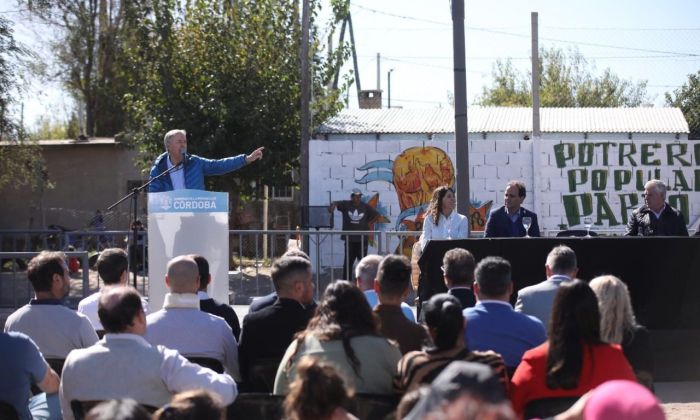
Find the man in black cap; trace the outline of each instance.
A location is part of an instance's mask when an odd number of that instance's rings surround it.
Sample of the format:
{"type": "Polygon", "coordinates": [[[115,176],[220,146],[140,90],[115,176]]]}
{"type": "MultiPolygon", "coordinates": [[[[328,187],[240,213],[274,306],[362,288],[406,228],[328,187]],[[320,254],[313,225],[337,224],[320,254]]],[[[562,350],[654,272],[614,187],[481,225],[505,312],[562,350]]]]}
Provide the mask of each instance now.
{"type": "MultiPolygon", "coordinates": [[[[354,188],[351,194],[351,200],[332,201],[329,207],[329,212],[333,212],[336,209],[342,213],[343,221],[343,231],[368,231],[370,223],[380,215],[373,207],[362,201],[362,193],[360,189],[354,188]]],[[[343,268],[344,279],[350,280],[353,279],[351,271],[354,265],[356,259],[360,260],[367,254],[368,244],[368,238],[361,235],[344,235],[343,238],[346,244],[345,256],[343,268]]]]}

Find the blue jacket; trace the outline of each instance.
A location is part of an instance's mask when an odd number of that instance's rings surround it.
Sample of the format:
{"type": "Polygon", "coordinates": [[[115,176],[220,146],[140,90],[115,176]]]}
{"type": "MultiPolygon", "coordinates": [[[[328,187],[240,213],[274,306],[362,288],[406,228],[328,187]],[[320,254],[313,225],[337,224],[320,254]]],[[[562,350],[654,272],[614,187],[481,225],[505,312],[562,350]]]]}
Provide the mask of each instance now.
{"type": "MultiPolygon", "coordinates": [[[[204,176],[221,175],[236,170],[246,165],[245,155],[241,154],[237,156],[213,160],[187,154],[185,155],[184,172],[186,189],[205,190],[204,176]]],[[[170,176],[166,175],[150,184],[149,188],[149,192],[158,192],[173,191],[173,186],[170,176]]],[[[167,152],[160,155],[155,161],[150,173],[151,180],[168,169],[167,152]]]]}
{"type": "Polygon", "coordinates": [[[542,344],[547,339],[544,326],[537,318],[520,313],[514,311],[510,304],[505,302],[485,301],[479,301],[474,307],[465,309],[463,313],[466,319],[465,338],[466,349],[481,351],[492,350],[500,354],[503,358],[507,367],[514,367],[519,364],[524,352],[542,344]]]}
{"type": "Polygon", "coordinates": [[[486,225],[485,237],[525,237],[525,230],[522,224],[522,217],[528,216],[532,218],[532,223],[529,230],[530,237],[540,237],[540,232],[536,214],[522,207],[518,211],[518,217],[514,225],[507,213],[505,205],[491,212],[486,225]]]}

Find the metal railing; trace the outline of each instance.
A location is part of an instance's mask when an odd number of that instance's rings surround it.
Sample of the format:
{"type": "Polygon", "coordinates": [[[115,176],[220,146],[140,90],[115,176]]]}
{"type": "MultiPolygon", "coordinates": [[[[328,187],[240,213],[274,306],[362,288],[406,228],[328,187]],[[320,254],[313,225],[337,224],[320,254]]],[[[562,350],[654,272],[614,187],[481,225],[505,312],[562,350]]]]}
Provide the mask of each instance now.
{"type": "MultiPolygon", "coordinates": [[[[26,267],[27,261],[39,254],[39,252],[0,252],[0,261],[3,269],[0,273],[0,307],[6,307],[17,308],[25,304],[34,294],[33,290],[27,277],[26,267]],[[11,302],[7,301],[8,295],[11,296],[11,302]]],[[[82,281],[82,292],[80,297],[84,297],[88,295],[89,291],[89,257],[88,252],[82,251],[64,252],[68,258],[77,258],[81,261],[82,281]]]]}

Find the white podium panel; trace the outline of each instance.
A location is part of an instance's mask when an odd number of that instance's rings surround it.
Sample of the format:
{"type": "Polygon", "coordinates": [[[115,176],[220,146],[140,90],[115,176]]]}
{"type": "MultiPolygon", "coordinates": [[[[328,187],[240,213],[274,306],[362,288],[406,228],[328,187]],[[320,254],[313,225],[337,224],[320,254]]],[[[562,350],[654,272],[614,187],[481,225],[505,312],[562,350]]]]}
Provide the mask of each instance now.
{"type": "Polygon", "coordinates": [[[148,222],[149,306],[151,313],[161,309],[165,295],[168,291],[165,281],[168,261],[177,256],[185,254],[198,254],[204,256],[209,262],[212,281],[208,289],[209,295],[219,301],[228,304],[229,281],[228,276],[229,259],[228,240],[228,193],[212,192],[197,190],[177,190],[166,192],[148,194],[148,222]]]}

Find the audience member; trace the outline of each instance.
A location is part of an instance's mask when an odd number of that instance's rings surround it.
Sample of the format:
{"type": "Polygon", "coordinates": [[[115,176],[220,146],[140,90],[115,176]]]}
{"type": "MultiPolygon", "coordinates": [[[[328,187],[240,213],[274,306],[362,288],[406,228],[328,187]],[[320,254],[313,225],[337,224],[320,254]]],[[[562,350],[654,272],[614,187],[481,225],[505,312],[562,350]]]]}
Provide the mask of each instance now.
{"type": "Polygon", "coordinates": [[[607,420],[611,419],[620,420],[665,420],[666,416],[659,402],[649,390],[635,382],[622,380],[613,380],[605,383],[584,395],[567,411],[554,417],[555,420],[607,420]]]}
{"type": "Polygon", "coordinates": [[[201,311],[223,318],[232,330],[237,341],[240,336],[240,325],[238,317],[233,308],[229,305],[225,303],[221,303],[210,297],[207,293],[207,288],[211,282],[211,275],[209,269],[209,264],[205,257],[198,255],[189,255],[197,263],[200,280],[200,285],[197,294],[201,311]]]}
{"type": "Polygon", "coordinates": [[[410,262],[406,257],[397,255],[388,255],[380,263],[375,284],[375,288],[380,303],[373,310],[379,320],[380,333],[390,339],[397,341],[402,354],[421,349],[424,341],[428,339],[427,332],[423,326],[407,320],[402,311],[400,306],[407,295],[411,286],[410,279],[411,271],[410,262]]]}
{"type": "Polygon", "coordinates": [[[482,419],[505,420],[515,420],[515,416],[501,384],[491,368],[482,364],[460,361],[455,361],[439,374],[430,387],[428,392],[405,418],[409,420],[477,420],[482,419]]]}
{"type": "Polygon", "coordinates": [[[553,397],[571,397],[580,396],[606,381],[617,379],[635,380],[634,373],[619,346],[603,343],[600,336],[600,318],[596,296],[586,282],[574,280],[560,286],[554,301],[548,341],[532,350],[526,352],[512,379],[511,397],[515,411],[521,415],[529,402],[537,399],[553,397]]]}
{"type": "Polygon", "coordinates": [[[275,304],[254,313],[250,313],[244,318],[239,349],[239,357],[242,379],[246,386],[246,390],[252,392],[271,392],[274,373],[270,368],[270,378],[259,378],[253,374],[257,366],[278,366],[287,348],[292,341],[296,333],[306,328],[311,315],[304,305],[312,302],[314,289],[311,264],[308,260],[298,257],[283,257],[276,260],[272,267],[271,276],[279,296],[275,304]],[[270,379],[268,383],[260,379],[270,379]]]}
{"type": "Polygon", "coordinates": [[[39,415],[53,412],[55,418],[60,418],[60,409],[51,410],[46,394],[54,394],[58,392],[59,384],[59,377],[51,368],[45,360],[36,344],[27,335],[18,332],[0,333],[0,393],[0,400],[13,406],[20,420],[29,420],[33,418],[47,418],[39,415]],[[30,398],[31,394],[30,390],[31,384],[36,384],[43,393],[30,398]]]}
{"type": "MultiPolygon", "coordinates": [[[[97,331],[102,331],[103,329],[98,316],[98,304],[102,291],[106,288],[117,285],[122,286],[127,285],[129,273],[128,257],[125,251],[119,248],[108,248],[101,252],[97,260],[96,265],[98,273],[104,284],[103,288],[99,291],[81,300],[78,305],[78,312],[84,314],[90,321],[93,327],[97,331]]],[[[145,299],[141,299],[145,313],[148,313],[148,305],[145,299]]]]}
{"type": "Polygon", "coordinates": [[[170,292],[165,295],[163,309],[147,316],[148,328],[144,337],[152,345],[159,345],[176,350],[186,358],[196,357],[216,359],[234,379],[240,381],[238,361],[238,344],[228,324],[220,317],[201,311],[199,307],[199,300],[196,294],[200,284],[198,267],[195,261],[188,256],[180,256],[172,259],[168,264],[165,280],[170,292]]]}
{"type": "Polygon", "coordinates": [[[468,327],[465,333],[465,345],[468,349],[481,351],[492,350],[501,355],[509,369],[515,368],[519,364],[524,352],[541,344],[546,340],[546,332],[541,322],[536,318],[515,312],[510,304],[509,299],[513,290],[513,284],[511,280],[511,267],[509,262],[499,257],[488,257],[479,262],[475,270],[474,290],[477,297],[477,303],[474,307],[465,309],[463,313],[466,319],[468,327]]]}
{"type": "Polygon", "coordinates": [[[568,282],[575,278],[578,271],[576,254],[572,249],[565,245],[559,245],[551,250],[547,257],[545,266],[546,280],[538,284],[523,288],[518,293],[515,307],[515,311],[536,317],[541,321],[545,328],[548,328],[552,305],[557,291],[560,285],[564,282],[568,282]]]}
{"type": "MultiPolygon", "coordinates": [[[[374,289],[374,283],[377,276],[378,269],[383,257],[379,255],[374,254],[363,257],[358,263],[355,268],[355,281],[358,288],[364,293],[369,305],[373,310],[379,303],[377,293],[374,289]]],[[[415,316],[411,307],[404,302],[401,302],[401,309],[405,317],[412,322],[415,322],[415,316]]]]}
{"type": "Polygon", "coordinates": [[[168,402],[173,393],[200,388],[215,392],[227,406],[232,402],[237,394],[236,382],[229,375],[217,373],[211,370],[189,362],[175,350],[159,346],[151,346],[143,337],[147,330],[146,317],[141,304],[141,297],[135,289],[124,287],[115,287],[105,291],[99,299],[98,314],[106,332],[105,337],[92,347],[72,351],[66,360],[59,390],[62,413],[65,420],[73,420],[73,415],[70,405],[71,400],[86,401],[132,398],[140,404],[158,407],[168,402]]]}
{"type": "Polygon", "coordinates": [[[124,399],[117,399],[105,401],[98,404],[87,413],[85,419],[88,420],[150,420],[151,416],[149,412],[136,401],[130,398],[124,399]]]}
{"type": "Polygon", "coordinates": [[[289,392],[284,401],[285,419],[290,420],[305,420],[309,419],[326,420],[356,420],[358,419],[344,409],[354,392],[346,389],[343,379],[331,364],[318,360],[312,357],[303,357],[298,364],[296,379],[289,385],[289,392]]]}
{"type": "Polygon", "coordinates": [[[425,347],[423,351],[415,351],[407,354],[399,361],[396,388],[401,392],[411,391],[425,384],[429,384],[452,362],[458,360],[485,364],[492,368],[502,383],[505,391],[507,392],[509,380],[503,358],[498,354],[492,351],[469,351],[464,344],[463,333],[465,322],[459,301],[453,296],[446,294],[437,294],[424,304],[425,321],[433,344],[425,347]]]}
{"type": "Polygon", "coordinates": [[[181,393],[174,396],[170,403],[159,409],[153,416],[153,420],[225,420],[225,408],[221,403],[216,395],[210,393],[204,390],[193,390],[181,393]]]}
{"type": "Polygon", "coordinates": [[[471,286],[474,280],[475,260],[472,254],[467,250],[460,248],[455,248],[446,252],[443,258],[443,262],[442,269],[445,283],[448,289],[447,293],[457,298],[460,303],[462,309],[472,307],[477,303],[473,292],[471,286]]]}
{"type": "Polygon", "coordinates": [[[8,332],[12,331],[21,332],[29,336],[36,343],[44,357],[51,359],[65,359],[69,352],[74,349],[88,347],[98,341],[98,337],[88,318],[62,305],[60,301],[68,295],[70,288],[70,279],[65,259],[65,255],[61,252],[51,252],[43,251],[31,260],[28,266],[28,278],[35,292],[35,298],[11,314],[6,321],[4,331],[8,332]]]}
{"type": "MultiPolygon", "coordinates": [[[[275,303],[278,297],[277,292],[275,291],[267,295],[253,299],[249,307],[248,313],[256,312],[275,303]]],[[[309,255],[297,248],[293,248],[286,251],[280,258],[289,257],[298,257],[303,258],[310,262],[311,262],[309,255]]],[[[311,304],[305,306],[310,312],[310,316],[312,316],[316,306],[316,302],[312,300],[311,304]]]]}
{"type": "Polygon", "coordinates": [[[396,414],[395,419],[400,420],[404,419],[413,409],[420,400],[420,399],[425,397],[429,393],[430,389],[430,385],[421,385],[421,386],[405,393],[402,397],[396,409],[396,414]]]}
{"type": "Polygon", "coordinates": [[[419,239],[422,251],[430,240],[445,239],[463,239],[468,237],[469,233],[468,219],[465,215],[459,214],[456,210],[456,199],[454,191],[451,187],[445,185],[436,188],[433,192],[432,197],[428,206],[423,224],[423,231],[419,239]]]}
{"type": "Polygon", "coordinates": [[[362,292],[349,282],[339,280],[328,285],[317,310],[306,329],[297,335],[295,340],[289,346],[278,368],[274,386],[274,393],[280,395],[287,393],[288,385],[295,379],[298,363],[303,356],[310,355],[333,364],[338,371],[347,381],[347,385],[359,393],[392,394],[392,378],[396,375],[398,362],[401,357],[400,351],[385,338],[379,335],[377,322],[362,292]]]}
{"type": "Polygon", "coordinates": [[[653,378],[654,368],[649,331],[645,327],[637,324],[633,311],[627,286],[617,277],[609,275],[594,278],[589,284],[597,296],[601,322],[600,331],[602,341],[612,344],[620,344],[625,355],[632,367],[639,383],[653,390],[653,378]]]}

